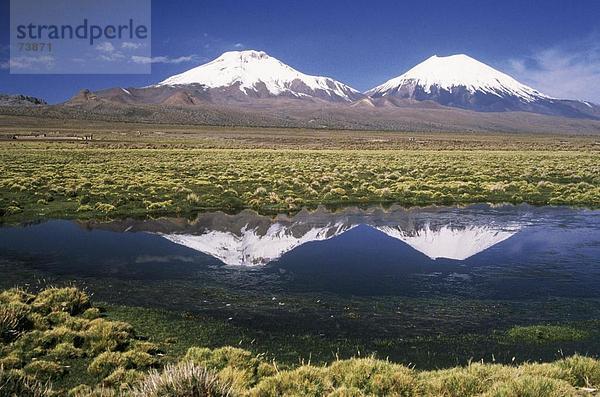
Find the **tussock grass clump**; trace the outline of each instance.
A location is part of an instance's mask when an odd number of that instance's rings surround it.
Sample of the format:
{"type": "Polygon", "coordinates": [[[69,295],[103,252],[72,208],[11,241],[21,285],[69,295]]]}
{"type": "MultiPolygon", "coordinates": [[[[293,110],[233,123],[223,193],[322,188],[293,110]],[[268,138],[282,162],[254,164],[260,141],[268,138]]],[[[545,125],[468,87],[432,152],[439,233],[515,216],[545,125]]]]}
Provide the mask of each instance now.
{"type": "Polygon", "coordinates": [[[76,315],[81,313],[90,306],[89,296],[82,291],[74,287],[69,287],[67,288],[48,288],[39,293],[35,298],[32,304],[33,309],[39,312],[47,314],[53,312],[65,312],[71,315],[76,315]]]}
{"type": "Polygon", "coordinates": [[[104,351],[108,351],[123,350],[134,337],[133,327],[129,324],[123,322],[107,321],[101,318],[99,318],[89,322],[88,326],[83,334],[85,341],[83,347],[95,354],[98,354],[104,351]]]}
{"type": "Polygon", "coordinates": [[[143,372],[159,366],[161,349],[152,342],[137,340],[131,325],[123,322],[110,321],[102,317],[99,309],[91,307],[89,297],[85,292],[73,287],[62,288],[50,287],[34,295],[18,289],[13,289],[0,293],[0,366],[5,371],[4,376],[11,370],[11,385],[19,379],[26,381],[60,381],[67,376],[74,366],[78,372],[88,368],[88,372],[100,384],[108,385],[118,390],[142,378],[143,372]]]}
{"type": "Polygon", "coordinates": [[[10,303],[3,303],[0,307],[0,341],[5,342],[9,342],[17,337],[24,330],[30,327],[31,323],[28,318],[30,311],[29,306],[23,303],[17,302],[12,302],[10,303]]]}
{"type": "Polygon", "coordinates": [[[22,372],[11,370],[7,370],[2,366],[0,364],[0,396],[7,397],[50,397],[55,395],[51,385],[46,383],[43,383],[30,376],[26,375],[22,372]]]}
{"type": "Polygon", "coordinates": [[[356,388],[369,395],[384,395],[407,396],[415,395],[417,388],[417,381],[415,372],[407,367],[372,358],[361,358],[359,359],[337,361],[331,364],[327,372],[327,376],[331,381],[334,386],[341,386],[352,389],[356,388]]]}
{"type": "Polygon", "coordinates": [[[483,397],[508,397],[512,396],[525,397],[565,397],[582,395],[568,383],[564,381],[540,376],[522,376],[510,380],[492,385],[489,391],[480,395],[483,397]]]}
{"type": "Polygon", "coordinates": [[[188,350],[183,360],[191,362],[199,366],[205,367],[216,372],[220,379],[232,385],[233,389],[240,390],[249,388],[256,384],[262,376],[271,375],[275,373],[275,368],[271,365],[261,360],[261,358],[254,355],[249,351],[228,346],[212,350],[207,348],[192,347],[188,350]]]}
{"type": "Polygon", "coordinates": [[[65,368],[61,365],[57,363],[52,361],[40,360],[35,360],[37,361],[32,361],[24,367],[25,373],[31,375],[37,379],[49,380],[61,376],[65,372],[65,368]]]}
{"type": "Polygon", "coordinates": [[[269,396],[324,396],[336,390],[330,380],[326,377],[327,371],[325,368],[305,365],[293,370],[285,371],[280,372],[273,376],[262,379],[254,388],[250,390],[250,396],[256,397],[269,396]]]}
{"type": "Polygon", "coordinates": [[[583,386],[592,387],[600,387],[600,361],[591,358],[577,355],[558,361],[555,365],[562,370],[566,372],[566,377],[563,379],[576,386],[585,387],[583,386]]]}
{"type": "Polygon", "coordinates": [[[225,397],[234,396],[231,386],[221,381],[215,373],[188,361],[175,365],[171,364],[166,366],[162,371],[152,371],[138,386],[133,388],[128,394],[132,397],[162,397],[166,396],[177,397],[225,397]]]}

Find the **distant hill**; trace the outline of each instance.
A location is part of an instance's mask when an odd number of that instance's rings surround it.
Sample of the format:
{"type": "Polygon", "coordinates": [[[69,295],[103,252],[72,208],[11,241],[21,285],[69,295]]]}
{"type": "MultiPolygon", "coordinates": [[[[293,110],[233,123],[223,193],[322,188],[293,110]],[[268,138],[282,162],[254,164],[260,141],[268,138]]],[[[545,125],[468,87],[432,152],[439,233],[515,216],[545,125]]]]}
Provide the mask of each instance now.
{"type": "Polygon", "coordinates": [[[47,103],[42,99],[30,96],[20,95],[14,95],[4,94],[0,93],[0,106],[31,106],[46,105],[47,103]]]}

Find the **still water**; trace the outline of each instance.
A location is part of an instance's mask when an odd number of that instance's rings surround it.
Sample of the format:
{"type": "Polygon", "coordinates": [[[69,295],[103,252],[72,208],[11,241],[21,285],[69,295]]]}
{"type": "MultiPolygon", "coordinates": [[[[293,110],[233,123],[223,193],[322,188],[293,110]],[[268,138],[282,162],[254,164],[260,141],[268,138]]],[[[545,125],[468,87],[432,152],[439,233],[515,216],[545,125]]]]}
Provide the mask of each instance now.
{"type": "Polygon", "coordinates": [[[54,220],[36,224],[0,228],[0,288],[26,284],[32,288],[49,283],[75,282],[88,288],[103,302],[194,312],[266,332],[302,332],[317,334],[400,337],[489,331],[519,325],[600,319],[600,211],[549,207],[477,205],[468,207],[405,209],[398,207],[384,208],[303,211],[294,215],[262,216],[248,210],[234,215],[219,212],[200,214],[193,219],[165,218],[151,220],[87,221],[54,220]]]}
{"type": "MultiPolygon", "coordinates": [[[[234,216],[219,212],[201,214],[193,220],[170,218],[151,220],[126,220],[107,222],[51,221],[25,226],[0,228],[0,259],[4,262],[19,263],[22,267],[49,277],[106,277],[137,280],[152,279],[201,279],[205,273],[239,275],[252,274],[253,280],[265,275],[265,282],[289,289],[310,292],[325,291],[343,294],[366,295],[414,295],[448,293],[499,298],[531,298],[541,296],[600,296],[600,211],[520,206],[474,206],[466,208],[392,209],[348,209],[332,213],[325,210],[305,211],[294,215],[262,216],[247,210],[234,216]]],[[[31,283],[31,279],[16,279],[20,283],[31,283]]]]}

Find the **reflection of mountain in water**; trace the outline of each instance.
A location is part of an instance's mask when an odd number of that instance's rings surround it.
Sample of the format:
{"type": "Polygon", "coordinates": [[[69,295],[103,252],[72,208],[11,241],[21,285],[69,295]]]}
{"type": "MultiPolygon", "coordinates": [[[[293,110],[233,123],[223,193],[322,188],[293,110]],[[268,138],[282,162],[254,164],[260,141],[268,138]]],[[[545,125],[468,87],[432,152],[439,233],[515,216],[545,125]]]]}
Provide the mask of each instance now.
{"type": "Polygon", "coordinates": [[[449,226],[443,226],[435,230],[427,224],[423,229],[407,232],[398,228],[386,226],[376,228],[390,236],[399,239],[432,259],[445,258],[457,260],[464,260],[489,248],[507,239],[515,234],[519,231],[519,227],[514,226],[510,226],[505,229],[499,229],[488,226],[477,226],[471,225],[460,228],[456,228],[449,226]]]}
{"type": "Polygon", "coordinates": [[[212,256],[220,260],[227,265],[264,265],[278,259],[285,253],[308,242],[325,240],[338,235],[352,228],[341,223],[320,227],[315,227],[301,233],[294,233],[293,226],[287,226],[280,223],[275,223],[268,228],[264,234],[259,234],[259,228],[249,229],[247,224],[238,233],[212,230],[201,235],[183,234],[177,234],[163,235],[166,239],[212,256]]]}
{"type": "Polygon", "coordinates": [[[250,211],[244,211],[236,215],[229,215],[219,212],[202,214],[192,222],[173,221],[163,220],[141,226],[137,225],[136,229],[156,232],[168,240],[214,257],[226,264],[247,266],[262,265],[275,261],[294,249],[309,242],[328,240],[361,225],[377,230],[403,242],[432,259],[442,258],[465,260],[511,237],[520,230],[520,217],[523,213],[516,213],[512,206],[512,213],[490,216],[488,211],[473,211],[465,215],[465,209],[461,209],[460,216],[450,210],[431,209],[411,210],[396,208],[386,211],[379,209],[366,210],[350,209],[334,213],[321,209],[312,212],[303,211],[292,217],[283,215],[273,218],[259,215],[250,211]]]}
{"type": "Polygon", "coordinates": [[[280,215],[275,217],[263,216],[248,210],[232,215],[221,212],[203,213],[193,220],[178,218],[165,218],[153,220],[127,220],[109,223],[97,224],[92,221],[86,223],[85,227],[124,231],[137,231],[155,233],[172,242],[209,255],[229,265],[263,265],[278,260],[285,254],[309,242],[324,241],[345,233],[359,225],[363,225],[405,243],[432,259],[442,258],[465,260],[511,237],[532,220],[532,206],[508,206],[502,207],[474,206],[465,208],[436,208],[408,209],[393,207],[387,210],[380,208],[362,209],[350,208],[337,212],[330,212],[322,208],[312,211],[304,210],[292,216],[280,215]]]}

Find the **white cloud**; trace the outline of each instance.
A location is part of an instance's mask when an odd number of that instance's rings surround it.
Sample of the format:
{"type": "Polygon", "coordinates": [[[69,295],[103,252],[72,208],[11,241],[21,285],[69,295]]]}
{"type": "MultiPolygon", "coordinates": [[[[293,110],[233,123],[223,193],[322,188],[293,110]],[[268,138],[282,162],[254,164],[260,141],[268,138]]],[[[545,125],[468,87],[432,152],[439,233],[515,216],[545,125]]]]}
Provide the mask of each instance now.
{"type": "Polygon", "coordinates": [[[507,71],[517,79],[547,94],[558,98],[586,100],[600,103],[600,47],[600,40],[597,36],[592,38],[575,43],[570,43],[536,51],[527,57],[510,60],[507,71]]]}
{"type": "Polygon", "coordinates": [[[34,57],[25,56],[19,57],[14,57],[7,61],[0,64],[0,69],[9,69],[25,71],[39,71],[43,69],[48,70],[52,68],[55,64],[55,58],[49,55],[44,55],[46,56],[34,57]]]}
{"type": "Polygon", "coordinates": [[[95,47],[98,51],[107,53],[111,53],[115,51],[115,48],[113,44],[109,42],[102,42],[95,47]]]}
{"type": "Polygon", "coordinates": [[[241,49],[245,47],[246,46],[242,43],[236,43],[232,46],[237,49],[241,49]]]}
{"type": "Polygon", "coordinates": [[[128,42],[124,42],[121,44],[121,48],[123,49],[130,50],[134,50],[140,48],[144,46],[144,44],[140,43],[128,42]]]}
{"type": "Polygon", "coordinates": [[[196,56],[192,55],[187,56],[183,56],[175,58],[171,58],[166,56],[151,57],[139,56],[132,56],[131,59],[134,63],[143,64],[157,63],[176,64],[187,62],[191,62],[195,60],[196,56]]]}
{"type": "Polygon", "coordinates": [[[127,57],[121,52],[116,49],[114,45],[110,42],[103,42],[97,45],[96,45],[95,49],[100,53],[97,58],[98,59],[104,61],[110,62],[121,61],[127,57]]]}

